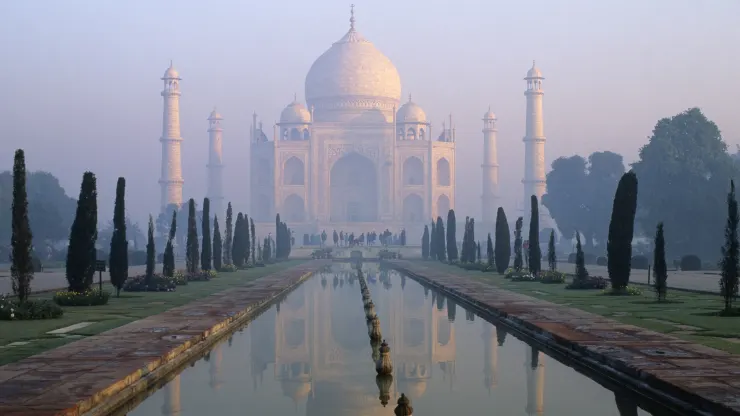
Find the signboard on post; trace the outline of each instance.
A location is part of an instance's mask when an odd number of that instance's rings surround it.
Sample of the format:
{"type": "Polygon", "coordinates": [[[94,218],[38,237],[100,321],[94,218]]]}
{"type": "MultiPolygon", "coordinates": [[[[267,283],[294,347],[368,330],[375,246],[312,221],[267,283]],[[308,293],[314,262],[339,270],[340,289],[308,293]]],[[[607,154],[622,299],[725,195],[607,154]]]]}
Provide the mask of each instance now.
{"type": "Polygon", "coordinates": [[[106,270],[106,264],[105,260],[97,260],[96,263],[96,271],[101,272],[105,272],[106,270]]]}

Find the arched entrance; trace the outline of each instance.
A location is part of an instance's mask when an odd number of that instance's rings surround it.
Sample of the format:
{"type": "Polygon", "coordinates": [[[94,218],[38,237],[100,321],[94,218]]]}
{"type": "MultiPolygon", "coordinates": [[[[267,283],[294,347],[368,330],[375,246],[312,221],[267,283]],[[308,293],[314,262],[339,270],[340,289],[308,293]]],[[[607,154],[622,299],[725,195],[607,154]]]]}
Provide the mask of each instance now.
{"type": "Polygon", "coordinates": [[[424,221],[424,217],[423,202],[422,198],[416,194],[410,194],[404,199],[403,204],[403,220],[407,223],[411,223],[420,222],[424,221]]]}
{"type": "Polygon", "coordinates": [[[406,159],[403,164],[403,181],[404,185],[424,185],[424,170],[422,161],[417,157],[413,156],[406,159]]]}
{"type": "Polygon", "coordinates": [[[304,174],[305,170],[303,162],[299,159],[294,156],[288,159],[284,164],[283,177],[283,185],[304,185],[304,174]]]}
{"type": "Polygon", "coordinates": [[[443,194],[438,197],[437,204],[437,215],[443,218],[443,219],[446,218],[450,209],[450,202],[449,198],[445,195],[443,194]]]}
{"type": "Polygon", "coordinates": [[[378,194],[377,173],[374,163],[369,159],[357,153],[350,153],[337,161],[331,169],[330,178],[330,204],[331,220],[338,222],[369,222],[376,221],[378,216],[378,194]]]}
{"type": "Polygon", "coordinates": [[[305,219],[305,211],[304,200],[299,196],[295,194],[292,194],[286,198],[284,202],[283,207],[285,213],[285,217],[291,222],[303,222],[305,219]]]}

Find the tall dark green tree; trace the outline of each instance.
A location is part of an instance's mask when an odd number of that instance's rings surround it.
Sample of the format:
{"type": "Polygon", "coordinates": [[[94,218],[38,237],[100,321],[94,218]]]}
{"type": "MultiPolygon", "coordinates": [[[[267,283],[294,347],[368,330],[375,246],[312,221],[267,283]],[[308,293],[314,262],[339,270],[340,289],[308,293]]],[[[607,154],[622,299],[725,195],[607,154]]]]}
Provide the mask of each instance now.
{"type": "Polygon", "coordinates": [[[225,239],[223,244],[224,252],[224,262],[227,264],[234,264],[232,258],[232,253],[233,229],[233,214],[231,202],[229,201],[226,214],[226,222],[225,239]]]}
{"type": "Polygon", "coordinates": [[[732,309],[733,303],[738,294],[739,281],[738,277],[740,270],[740,244],[738,240],[738,226],[740,222],[740,215],[738,211],[738,204],[736,199],[734,181],[731,181],[731,186],[727,198],[728,215],[725,230],[725,243],[722,249],[720,292],[724,299],[724,314],[732,314],[732,309]]]}
{"type": "Polygon", "coordinates": [[[429,226],[430,234],[430,259],[435,260],[437,259],[436,250],[437,250],[436,235],[436,225],[435,221],[432,221],[430,227],[429,226]]]}
{"type": "Polygon", "coordinates": [[[241,243],[242,245],[242,250],[241,255],[245,266],[249,266],[250,250],[251,243],[250,226],[250,218],[244,213],[242,224],[243,229],[242,231],[243,239],[241,243]]]}
{"type": "Polygon", "coordinates": [[[555,244],[555,237],[554,230],[551,230],[548,245],[548,263],[550,271],[557,271],[557,260],[555,244]]]}
{"type": "Polygon", "coordinates": [[[148,288],[152,283],[154,275],[156,258],[156,251],[154,239],[154,222],[152,217],[150,214],[149,219],[147,236],[146,255],[145,283],[148,288]]]}
{"type": "Polygon", "coordinates": [[[91,172],[84,172],[80,192],[77,204],[75,219],[70,230],[70,235],[67,255],[66,270],[66,275],[69,291],[84,292],[91,288],[95,271],[96,253],[95,245],[97,238],[97,195],[95,175],[91,172]]]}
{"type": "Polygon", "coordinates": [[[219,271],[222,267],[222,257],[223,259],[222,250],[222,240],[218,222],[217,216],[214,217],[213,236],[213,264],[214,270],[219,271]]]}
{"type": "Polygon", "coordinates": [[[234,265],[238,268],[244,267],[243,248],[243,242],[244,238],[243,233],[243,225],[244,219],[243,214],[239,212],[236,219],[234,226],[233,240],[231,248],[232,252],[231,255],[231,259],[234,265]]]}
{"type": "Polygon", "coordinates": [[[438,260],[443,262],[447,261],[446,249],[445,244],[445,231],[444,224],[441,217],[439,215],[437,218],[435,235],[437,235],[437,247],[436,251],[438,260]]]}
{"type": "Polygon", "coordinates": [[[667,287],[667,266],[665,256],[665,244],[663,224],[662,222],[657,224],[654,242],[654,257],[653,261],[654,281],[654,286],[658,300],[659,301],[664,301],[666,297],[667,287]]]}
{"type": "Polygon", "coordinates": [[[257,263],[256,252],[256,235],[255,228],[253,220],[253,217],[250,217],[249,222],[250,220],[250,227],[251,245],[250,243],[252,258],[252,263],[255,264],[257,263]]]}
{"type": "Polygon", "coordinates": [[[541,260],[542,256],[539,238],[539,204],[536,195],[531,195],[531,214],[529,232],[529,243],[528,247],[529,267],[530,272],[534,275],[537,276],[541,270],[541,260]]]}
{"type": "Polygon", "coordinates": [[[275,225],[275,259],[281,259],[281,222],[280,214],[278,213],[276,214],[275,225]]]}
{"type": "Polygon", "coordinates": [[[128,243],[126,231],[125,190],[125,178],[119,177],[117,182],[113,221],[114,229],[111,237],[109,259],[109,265],[110,281],[116,289],[116,295],[120,298],[120,292],[128,276],[128,243]]]}
{"type": "Polygon", "coordinates": [[[198,272],[199,258],[199,246],[197,228],[197,224],[195,206],[195,201],[191,198],[188,203],[188,222],[186,246],[186,268],[189,273],[194,273],[198,272]]]}
{"type": "Polygon", "coordinates": [[[456,218],[454,210],[450,209],[447,216],[447,234],[446,238],[448,259],[450,263],[456,262],[458,259],[458,253],[456,241],[456,218]]]}
{"type": "Polygon", "coordinates": [[[495,230],[494,254],[495,258],[496,269],[499,274],[504,274],[509,265],[511,254],[511,244],[509,224],[504,211],[502,207],[499,207],[497,211],[495,230]]]}
{"type": "Polygon", "coordinates": [[[429,250],[430,252],[430,242],[429,227],[425,224],[424,231],[422,237],[422,256],[424,260],[428,260],[430,255],[429,250]]]}
{"type": "Polygon", "coordinates": [[[488,232],[487,241],[487,246],[486,250],[488,266],[493,267],[495,263],[494,250],[493,242],[491,238],[491,234],[489,233],[488,232]]]}
{"type": "Polygon", "coordinates": [[[469,222],[469,243],[470,249],[468,250],[470,258],[469,259],[472,264],[476,261],[477,245],[475,237],[475,221],[472,217],[469,222]]]}
{"type": "Polygon", "coordinates": [[[168,237],[163,255],[163,275],[169,277],[174,277],[175,263],[174,242],[176,237],[177,227],[177,210],[172,210],[172,218],[168,234],[168,237]]]}
{"type": "Polygon", "coordinates": [[[479,240],[477,243],[476,241],[476,259],[477,263],[480,263],[482,259],[481,252],[481,248],[479,240]]]}
{"type": "Polygon", "coordinates": [[[515,230],[514,253],[514,270],[519,271],[523,268],[522,237],[522,232],[523,218],[519,216],[515,224],[515,230]]]}
{"type": "Polygon", "coordinates": [[[28,204],[26,184],[27,175],[26,171],[24,151],[19,148],[15,153],[13,171],[12,213],[11,238],[11,267],[12,289],[15,295],[17,295],[20,302],[26,302],[31,292],[31,281],[33,277],[34,270],[32,259],[33,238],[28,216],[28,204]]]}
{"type": "Polygon", "coordinates": [[[622,290],[626,288],[629,282],[631,268],[632,244],[638,193],[638,181],[635,173],[631,171],[624,174],[620,180],[615,194],[607,244],[607,254],[608,272],[613,290],[622,290]]]}
{"type": "Polygon", "coordinates": [[[202,227],[201,233],[202,235],[201,267],[202,270],[207,271],[211,270],[212,249],[211,242],[210,217],[210,202],[209,198],[204,198],[203,206],[202,227]]]}
{"type": "Polygon", "coordinates": [[[576,250],[575,273],[575,279],[584,279],[588,277],[588,272],[585,266],[585,257],[583,249],[581,242],[580,233],[576,230],[575,234],[576,240],[576,250]]]}

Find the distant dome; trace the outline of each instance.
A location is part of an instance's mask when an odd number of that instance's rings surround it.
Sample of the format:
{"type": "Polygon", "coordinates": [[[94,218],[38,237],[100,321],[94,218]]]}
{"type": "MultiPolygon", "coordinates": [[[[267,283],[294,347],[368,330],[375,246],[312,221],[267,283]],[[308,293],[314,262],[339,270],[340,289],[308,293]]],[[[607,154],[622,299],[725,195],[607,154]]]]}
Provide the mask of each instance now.
{"type": "Polygon", "coordinates": [[[491,111],[490,106],[488,110],[485,114],[484,113],[483,119],[486,120],[496,119],[496,114],[491,111]]]}
{"type": "Polygon", "coordinates": [[[543,78],[542,75],[541,71],[537,68],[534,61],[533,60],[533,64],[531,68],[527,73],[527,78],[543,78]]]}
{"type": "Polygon", "coordinates": [[[412,122],[425,123],[427,120],[426,115],[422,108],[411,100],[411,97],[409,97],[409,101],[402,106],[398,111],[396,120],[401,123],[406,122],[412,122]]]}
{"type": "Polygon", "coordinates": [[[311,122],[311,114],[303,104],[295,100],[287,106],[282,112],[280,118],[280,123],[286,123],[305,124],[311,122]]]}
{"type": "Polygon", "coordinates": [[[217,112],[215,108],[214,109],[210,114],[208,118],[208,120],[221,120],[223,119],[221,115],[217,112]]]}
{"type": "Polygon", "coordinates": [[[174,68],[172,62],[171,62],[169,67],[165,72],[163,76],[163,79],[181,79],[179,78],[179,74],[174,68]]]}

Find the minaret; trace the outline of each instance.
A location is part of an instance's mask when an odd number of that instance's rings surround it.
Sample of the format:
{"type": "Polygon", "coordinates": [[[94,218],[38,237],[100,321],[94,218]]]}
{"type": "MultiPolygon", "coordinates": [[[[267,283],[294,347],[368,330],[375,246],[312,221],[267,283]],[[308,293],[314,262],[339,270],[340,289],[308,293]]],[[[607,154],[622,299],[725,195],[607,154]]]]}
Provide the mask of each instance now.
{"type": "MultiPolygon", "coordinates": [[[[545,154],[544,149],[546,139],[544,135],[543,114],[543,105],[542,74],[533,61],[533,67],[527,72],[526,80],[526,90],[524,94],[526,98],[526,133],[523,140],[525,144],[525,169],[523,182],[524,188],[524,203],[523,207],[525,223],[529,223],[531,208],[531,196],[536,195],[539,202],[546,189],[545,164],[545,154]]],[[[541,230],[545,225],[541,220],[540,224],[541,230]]]]}
{"type": "Polygon", "coordinates": [[[179,374],[164,386],[164,403],[162,407],[162,416],[178,416],[181,414],[180,391],[180,376],[179,374]]]}
{"type": "Polygon", "coordinates": [[[482,218],[483,222],[487,227],[491,227],[495,223],[498,195],[498,173],[496,125],[497,118],[490,108],[483,116],[483,162],[481,166],[482,170],[482,218]]]}
{"type": "Polygon", "coordinates": [[[498,380],[497,367],[498,363],[497,350],[498,347],[497,334],[494,326],[488,322],[482,320],[483,330],[482,335],[481,335],[484,342],[484,364],[483,369],[485,386],[490,394],[492,389],[496,387],[498,380]]]}
{"type": "Polygon", "coordinates": [[[543,360],[544,356],[540,351],[533,347],[527,352],[525,362],[527,391],[527,404],[525,410],[526,414],[531,416],[544,414],[544,364],[543,360]]]}
{"type": "Polygon", "coordinates": [[[182,139],[180,133],[179,104],[180,94],[179,83],[181,79],[171,62],[163,77],[164,87],[160,95],[164,98],[163,121],[163,127],[161,139],[162,147],[161,177],[159,181],[161,188],[161,200],[160,204],[162,211],[170,204],[182,205],[182,192],[183,182],[181,160],[181,147],[182,139]]]}
{"type": "Polygon", "coordinates": [[[221,126],[222,116],[214,109],[208,118],[209,124],[209,161],[207,166],[208,172],[208,189],[207,194],[210,201],[212,211],[215,215],[223,217],[225,215],[223,211],[223,192],[222,173],[224,167],[222,161],[222,134],[223,130],[221,126]]]}

